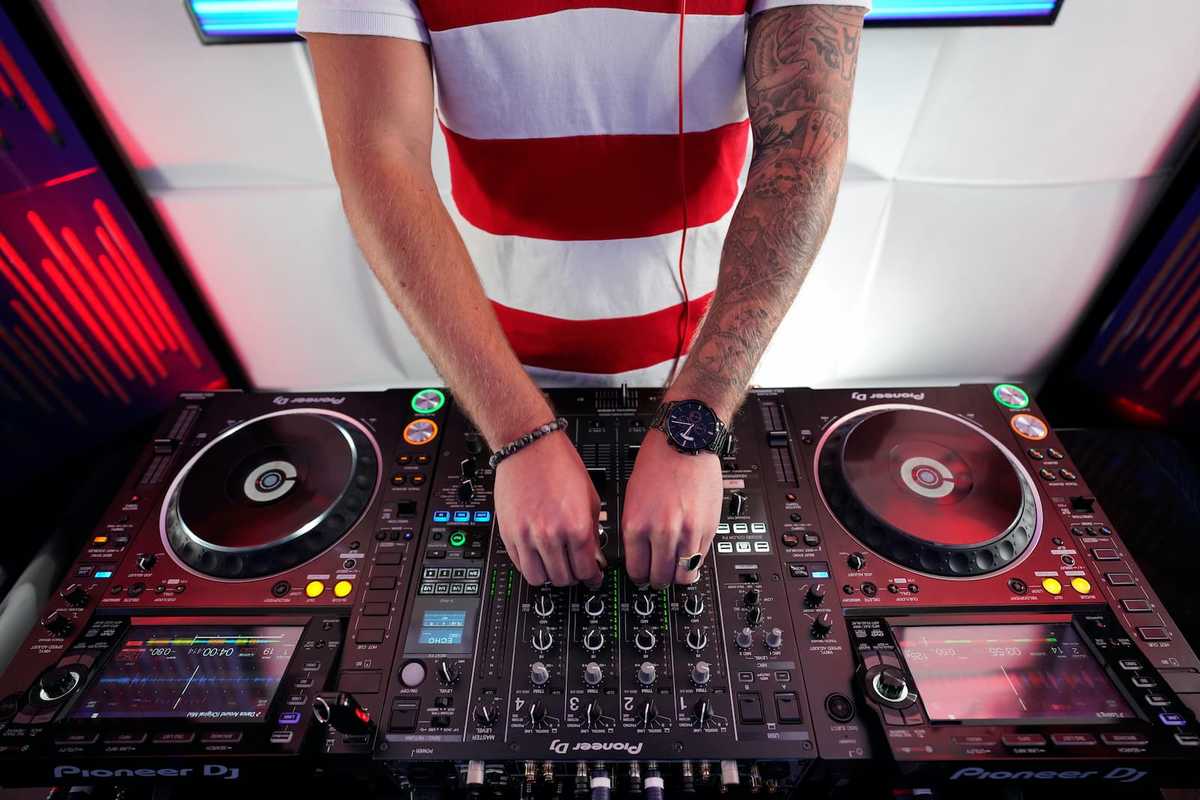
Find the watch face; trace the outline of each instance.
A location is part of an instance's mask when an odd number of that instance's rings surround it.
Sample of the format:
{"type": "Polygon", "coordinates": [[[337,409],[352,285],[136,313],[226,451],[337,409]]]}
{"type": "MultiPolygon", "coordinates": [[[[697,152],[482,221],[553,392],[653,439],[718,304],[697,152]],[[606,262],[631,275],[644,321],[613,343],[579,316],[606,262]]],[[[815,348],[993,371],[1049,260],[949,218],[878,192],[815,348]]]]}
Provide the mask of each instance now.
{"type": "Polygon", "coordinates": [[[714,413],[706,406],[698,401],[690,400],[680,402],[673,406],[667,415],[665,427],[670,439],[676,446],[689,451],[699,451],[709,448],[718,435],[718,421],[714,413]]]}

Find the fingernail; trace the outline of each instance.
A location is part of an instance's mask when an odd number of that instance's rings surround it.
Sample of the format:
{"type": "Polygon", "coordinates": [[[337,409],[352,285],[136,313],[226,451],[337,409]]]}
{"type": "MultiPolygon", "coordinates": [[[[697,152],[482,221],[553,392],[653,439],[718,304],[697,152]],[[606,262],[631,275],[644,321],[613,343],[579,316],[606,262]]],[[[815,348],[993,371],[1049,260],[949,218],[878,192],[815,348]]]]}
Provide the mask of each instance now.
{"type": "Polygon", "coordinates": [[[607,569],[609,565],[603,551],[597,551],[597,562],[602,569],[607,569]]]}

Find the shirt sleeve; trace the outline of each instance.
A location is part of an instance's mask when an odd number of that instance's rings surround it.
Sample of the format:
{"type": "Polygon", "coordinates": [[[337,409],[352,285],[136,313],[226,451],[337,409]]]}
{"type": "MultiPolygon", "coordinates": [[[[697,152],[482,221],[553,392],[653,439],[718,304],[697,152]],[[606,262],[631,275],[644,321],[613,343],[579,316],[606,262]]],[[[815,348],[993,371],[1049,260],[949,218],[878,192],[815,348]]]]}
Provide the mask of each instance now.
{"type": "Polygon", "coordinates": [[[750,8],[750,15],[757,14],[770,9],[790,6],[807,5],[841,5],[863,7],[868,13],[871,9],[873,0],[752,0],[750,8]]]}
{"type": "Polygon", "coordinates": [[[312,33],[322,33],[383,36],[406,39],[429,43],[430,37],[415,0],[299,0],[297,32],[301,34],[312,33]]]}

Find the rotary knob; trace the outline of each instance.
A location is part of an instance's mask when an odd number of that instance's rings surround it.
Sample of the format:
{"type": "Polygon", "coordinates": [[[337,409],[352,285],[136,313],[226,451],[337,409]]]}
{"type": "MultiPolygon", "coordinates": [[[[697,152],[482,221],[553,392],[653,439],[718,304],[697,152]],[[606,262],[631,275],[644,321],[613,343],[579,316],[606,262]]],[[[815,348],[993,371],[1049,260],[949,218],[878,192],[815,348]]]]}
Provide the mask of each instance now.
{"type": "Polygon", "coordinates": [[[746,508],[748,497],[743,493],[739,491],[735,491],[730,494],[728,506],[730,516],[741,516],[744,512],[746,508]]]}
{"type": "Polygon", "coordinates": [[[457,496],[460,502],[466,503],[471,502],[475,494],[475,489],[472,479],[461,480],[457,489],[457,496]]]}
{"type": "Polygon", "coordinates": [[[89,599],[89,595],[82,585],[78,584],[71,584],[59,593],[65,602],[72,607],[81,608],[87,606],[89,599]]]}
{"type": "Polygon", "coordinates": [[[711,677],[711,668],[707,661],[697,661],[693,667],[690,674],[691,681],[698,686],[702,686],[707,684],[711,677]]]}
{"type": "Polygon", "coordinates": [[[555,608],[555,604],[552,597],[547,593],[542,593],[535,600],[533,606],[533,610],[537,616],[544,619],[553,614],[555,608]]]}
{"type": "Polygon", "coordinates": [[[642,729],[648,729],[657,723],[659,714],[653,700],[646,700],[641,706],[638,713],[640,724],[642,729]]]}
{"type": "Polygon", "coordinates": [[[703,598],[699,593],[691,593],[684,599],[683,606],[685,612],[694,617],[699,616],[703,611],[705,606],[703,598]]]}
{"type": "Polygon", "coordinates": [[[484,703],[480,703],[475,707],[474,717],[477,723],[481,727],[486,727],[490,728],[494,725],[496,716],[496,708],[494,704],[484,703]]]}
{"type": "Polygon", "coordinates": [[[847,564],[850,569],[855,570],[860,570],[866,565],[866,558],[862,553],[856,552],[851,554],[847,558],[847,564]]]}
{"type": "Polygon", "coordinates": [[[461,459],[460,464],[460,473],[463,478],[469,480],[475,478],[477,471],[477,461],[472,457],[461,459]]]}
{"type": "Polygon", "coordinates": [[[877,674],[872,683],[874,690],[879,697],[887,701],[897,703],[901,702],[908,697],[909,691],[905,676],[896,669],[885,667],[881,672],[877,674]]]}
{"type": "Polygon", "coordinates": [[[464,443],[466,451],[473,455],[477,455],[481,453],[483,449],[483,442],[480,434],[473,432],[469,432],[464,435],[464,443]]]}
{"type": "Polygon", "coordinates": [[[461,677],[461,670],[458,664],[444,660],[440,660],[438,664],[436,671],[439,682],[443,685],[448,686],[456,684],[461,677]]]}
{"type": "Polygon", "coordinates": [[[647,661],[642,663],[639,667],[637,675],[637,679],[640,684],[644,686],[649,686],[653,684],[657,677],[656,665],[651,662],[647,661]]]}
{"type": "Polygon", "coordinates": [[[157,561],[156,555],[152,553],[146,553],[138,556],[136,563],[140,571],[147,572],[151,571],[157,561]]]}
{"type": "Polygon", "coordinates": [[[587,728],[592,729],[602,726],[603,713],[602,708],[598,700],[594,700],[588,703],[585,713],[585,723],[587,728]]]}
{"type": "Polygon", "coordinates": [[[702,628],[696,628],[689,631],[686,636],[685,641],[686,645],[693,651],[700,652],[706,647],[708,642],[707,635],[702,628]]]}
{"type": "Polygon", "coordinates": [[[783,632],[779,627],[774,627],[766,634],[765,643],[768,649],[777,650],[781,648],[783,641],[783,632]]]}
{"type": "Polygon", "coordinates": [[[635,634],[634,641],[635,647],[644,653],[653,649],[656,643],[656,638],[654,633],[648,629],[642,629],[635,634]]]}
{"type": "Polygon", "coordinates": [[[826,594],[825,584],[817,583],[809,586],[805,594],[805,604],[810,607],[818,607],[824,599],[826,594]]]}
{"type": "Polygon", "coordinates": [[[539,652],[547,652],[553,645],[553,636],[550,631],[544,628],[538,628],[535,632],[531,640],[532,647],[539,652]]]}
{"type": "Polygon", "coordinates": [[[747,611],[746,615],[748,624],[752,626],[757,626],[762,622],[763,616],[763,609],[759,606],[752,606],[747,611]]]}
{"type": "Polygon", "coordinates": [[[603,671],[601,667],[598,663],[593,661],[588,663],[584,666],[583,679],[586,684],[594,687],[599,685],[603,680],[603,671]]]}
{"type": "Polygon", "coordinates": [[[648,617],[654,612],[654,601],[652,596],[647,593],[641,593],[634,599],[633,606],[634,612],[640,616],[644,617],[648,617]]]}
{"type": "Polygon", "coordinates": [[[583,636],[583,645],[589,652],[596,652],[603,648],[605,642],[605,638],[602,632],[598,629],[591,629],[583,636]]]}
{"type": "Polygon", "coordinates": [[[82,677],[80,673],[73,669],[56,669],[43,677],[38,684],[37,698],[46,703],[58,702],[73,692],[79,685],[82,677]]]}
{"type": "Polygon", "coordinates": [[[530,670],[530,682],[536,686],[543,686],[549,681],[550,675],[548,668],[543,662],[538,661],[532,664],[530,670]]]}
{"type": "Polygon", "coordinates": [[[702,728],[713,719],[713,713],[711,705],[707,699],[701,699],[694,704],[693,709],[693,717],[697,727],[702,728]]]}
{"type": "Polygon", "coordinates": [[[529,720],[533,727],[538,727],[544,721],[546,714],[546,710],[542,703],[538,702],[533,702],[529,708],[529,720]]]}
{"type": "Polygon", "coordinates": [[[605,608],[605,604],[603,598],[597,594],[593,594],[588,597],[584,604],[584,610],[587,615],[594,618],[601,616],[604,612],[605,608]]]}
{"type": "Polygon", "coordinates": [[[751,589],[744,594],[743,601],[744,605],[749,608],[759,606],[761,599],[761,592],[757,589],[751,589]]]}
{"type": "Polygon", "coordinates": [[[832,620],[830,614],[826,613],[821,613],[814,618],[811,627],[811,633],[814,638],[821,638],[828,634],[832,628],[832,620]]]}
{"type": "Polygon", "coordinates": [[[753,630],[749,627],[745,627],[735,635],[735,642],[740,649],[749,649],[753,643],[753,630]]]}

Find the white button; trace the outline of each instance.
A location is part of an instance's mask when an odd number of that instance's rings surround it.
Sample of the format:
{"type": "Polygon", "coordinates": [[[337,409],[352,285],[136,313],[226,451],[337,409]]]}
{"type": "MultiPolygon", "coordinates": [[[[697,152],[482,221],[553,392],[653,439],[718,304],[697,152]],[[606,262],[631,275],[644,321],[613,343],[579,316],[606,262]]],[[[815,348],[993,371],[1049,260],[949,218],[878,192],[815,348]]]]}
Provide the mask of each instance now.
{"type": "Polygon", "coordinates": [[[732,526],[733,528],[733,532],[742,534],[750,532],[746,523],[736,523],[732,526]]]}
{"type": "Polygon", "coordinates": [[[717,533],[729,533],[730,528],[728,523],[719,523],[717,527],[717,533]]]}
{"type": "Polygon", "coordinates": [[[732,553],[732,542],[726,541],[722,541],[717,543],[717,553],[732,553]]]}
{"type": "Polygon", "coordinates": [[[751,552],[751,546],[750,542],[742,541],[738,541],[736,544],[736,552],[741,553],[747,553],[751,552]]]}
{"type": "Polygon", "coordinates": [[[765,553],[770,552],[770,547],[768,542],[764,541],[754,541],[753,544],[753,548],[755,552],[765,553]]]}
{"type": "Polygon", "coordinates": [[[750,523],[751,532],[756,533],[765,533],[767,530],[766,524],[761,522],[750,523]]]}

